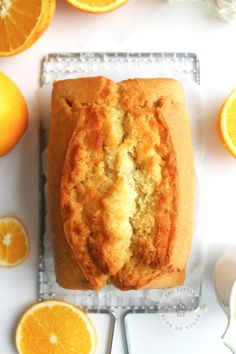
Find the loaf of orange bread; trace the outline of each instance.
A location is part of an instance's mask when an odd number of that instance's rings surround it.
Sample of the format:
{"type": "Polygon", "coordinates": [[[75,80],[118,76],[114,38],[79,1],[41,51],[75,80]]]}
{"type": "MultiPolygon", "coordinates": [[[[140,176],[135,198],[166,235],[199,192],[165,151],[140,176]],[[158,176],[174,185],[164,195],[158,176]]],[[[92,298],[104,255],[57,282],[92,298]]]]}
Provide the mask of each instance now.
{"type": "Polygon", "coordinates": [[[166,288],[181,285],[184,281],[186,265],[191,245],[194,196],[194,180],[192,146],[189,120],[187,115],[183,90],[179,82],[172,79],[134,79],[116,83],[104,77],[93,77],[67,80],[55,82],[52,95],[52,110],[49,143],[48,176],[49,190],[49,213],[57,282],[63,287],[71,289],[89,289],[98,290],[109,283],[123,290],[147,288],[166,288]]]}

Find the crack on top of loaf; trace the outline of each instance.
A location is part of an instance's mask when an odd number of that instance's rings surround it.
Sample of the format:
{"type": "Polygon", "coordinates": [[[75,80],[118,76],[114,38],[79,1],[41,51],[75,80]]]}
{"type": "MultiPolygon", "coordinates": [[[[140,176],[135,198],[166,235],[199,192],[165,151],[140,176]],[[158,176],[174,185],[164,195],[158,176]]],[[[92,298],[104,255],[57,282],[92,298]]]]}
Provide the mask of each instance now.
{"type": "Polygon", "coordinates": [[[73,101],[67,98],[65,98],[65,101],[70,110],[71,110],[73,105],[73,101]]]}
{"type": "MultiPolygon", "coordinates": [[[[155,231],[155,227],[156,219],[155,212],[158,213],[158,205],[161,194],[158,185],[162,185],[162,179],[168,179],[164,171],[168,167],[171,151],[163,146],[172,144],[171,140],[168,138],[166,143],[166,128],[159,110],[154,110],[152,113],[157,123],[160,137],[160,141],[150,149],[146,157],[155,158],[154,165],[157,164],[159,155],[160,160],[158,164],[161,175],[161,180],[158,182],[154,176],[148,176],[148,174],[145,170],[145,166],[141,165],[137,166],[136,155],[136,146],[133,150],[132,154],[130,154],[136,163],[136,167],[134,175],[136,194],[137,192],[136,203],[136,211],[134,216],[130,220],[133,229],[132,246],[133,254],[141,258],[144,264],[156,267],[160,265],[160,257],[162,245],[161,236],[159,230],[155,231]],[[151,251],[151,258],[148,256],[151,251]],[[150,262],[146,260],[150,258],[150,262]],[[153,251],[157,248],[156,252],[153,251]],[[159,245],[159,239],[161,242],[159,245]]],[[[171,242],[171,234],[173,231],[173,217],[172,212],[170,212],[171,224],[170,232],[168,234],[168,243],[165,255],[168,257],[169,242],[171,242]]],[[[146,114],[144,116],[145,121],[148,122],[150,115],[146,114]]],[[[171,187],[170,193],[174,193],[171,187]]],[[[147,161],[145,158],[144,163],[147,161]]],[[[175,197],[173,194],[173,200],[175,197]]],[[[160,100],[158,104],[160,105],[160,100]]]]}
{"type": "MultiPolygon", "coordinates": [[[[108,157],[110,146],[103,142],[102,148],[104,153],[104,167],[104,174],[109,178],[114,177],[112,184],[119,175],[124,178],[126,185],[126,193],[130,195],[130,201],[135,203],[135,207],[127,206],[127,214],[123,221],[128,225],[129,223],[131,230],[131,239],[129,240],[129,235],[124,233],[124,241],[118,232],[117,238],[119,243],[119,236],[123,249],[127,250],[127,258],[125,262],[129,261],[137,244],[135,244],[135,238],[142,238],[144,234],[149,239],[155,236],[151,235],[155,226],[155,222],[156,202],[158,195],[153,195],[156,193],[155,186],[155,182],[145,171],[142,166],[137,164],[136,157],[136,146],[140,140],[139,137],[131,148],[128,147],[129,144],[128,139],[132,138],[130,132],[130,124],[126,127],[125,123],[129,115],[134,116],[138,110],[144,109],[155,117],[155,112],[159,112],[161,117],[160,109],[162,104],[160,97],[156,104],[148,101],[136,102],[132,112],[130,112],[122,107],[120,100],[118,98],[116,104],[108,102],[101,101],[93,103],[84,102],[80,104],[74,102],[73,111],[93,106],[96,107],[106,107],[113,111],[115,115],[115,120],[120,119],[123,126],[123,133],[118,145],[114,147],[115,155],[110,162],[106,161],[108,157]],[[123,174],[115,168],[118,151],[124,146],[124,152],[127,156],[125,158],[133,161],[126,171],[124,166],[123,174]],[[140,236],[138,228],[141,221],[146,218],[150,218],[148,222],[153,227],[149,229],[144,225],[141,226],[140,236]],[[150,191],[147,193],[146,189],[150,183],[150,191]],[[138,181],[141,174],[142,178],[139,186],[138,181]],[[133,170],[130,173],[129,169],[133,170]],[[137,214],[139,214],[135,221],[137,214]],[[143,208],[142,212],[139,211],[143,208]],[[131,191],[129,193],[129,187],[131,191]]],[[[82,216],[83,221],[87,224],[90,231],[87,242],[87,247],[89,244],[90,237],[96,242],[96,231],[97,223],[92,229],[91,222],[83,209],[82,216]]],[[[94,261],[98,265],[102,262],[97,262],[100,256],[92,253],[91,249],[88,248],[88,253],[90,253],[94,261]]],[[[145,259],[142,256],[141,246],[137,253],[140,258],[140,261],[145,263],[145,259]]],[[[165,167],[165,160],[169,156],[164,154],[163,160],[160,164],[161,169],[165,167]]],[[[84,180],[77,183],[82,183],[91,178],[90,171],[84,180]]],[[[147,122],[150,116],[144,112],[143,119],[147,122]]],[[[154,151],[159,155],[158,145],[152,146],[154,151]]],[[[84,204],[82,195],[78,196],[78,202],[84,204]]],[[[109,253],[109,239],[106,245],[109,253]]],[[[119,89],[117,84],[117,98],[119,95],[119,89]]],[[[158,130],[161,122],[157,120],[158,130]]],[[[147,128],[151,133],[152,127],[147,128]]],[[[94,164],[94,171],[96,174],[96,167],[94,164]]],[[[134,119],[139,119],[139,117],[134,117],[134,119]]],[[[109,184],[104,187],[109,187],[109,184]]],[[[106,267],[105,260],[103,261],[106,267]]],[[[106,242],[105,235],[104,242],[106,242]]],[[[152,271],[150,267],[150,272],[152,271]]]]}
{"type": "Polygon", "coordinates": [[[89,108],[93,106],[96,107],[96,106],[98,107],[111,108],[115,110],[118,110],[118,103],[115,107],[105,101],[103,101],[89,102],[83,101],[85,102],[80,102],[78,103],[76,99],[72,99],[65,97],[64,100],[68,108],[76,112],[77,109],[84,108],[89,108]]]}
{"type": "MultiPolygon", "coordinates": [[[[99,265],[100,270],[104,271],[106,269],[107,273],[114,271],[113,252],[118,255],[117,267],[116,271],[118,271],[130,257],[130,235],[133,231],[129,221],[129,214],[132,215],[134,207],[133,204],[134,193],[132,183],[129,179],[132,178],[132,173],[128,172],[133,168],[129,163],[126,154],[127,145],[125,146],[127,136],[123,126],[123,122],[125,118],[125,112],[118,99],[117,104],[112,106],[106,104],[105,106],[109,108],[105,114],[103,125],[105,140],[102,145],[104,155],[103,161],[99,162],[99,166],[103,169],[103,176],[105,179],[104,189],[101,180],[96,177],[98,164],[93,161],[91,167],[84,177],[88,179],[91,186],[96,189],[95,192],[101,192],[101,198],[102,208],[100,211],[104,210],[105,216],[100,215],[104,228],[103,233],[98,234],[97,224],[91,223],[91,220],[95,220],[96,216],[88,209],[83,201],[83,195],[79,193],[77,201],[82,207],[82,221],[88,226],[89,232],[87,241],[88,251],[93,259],[95,264],[99,265]],[[117,220],[117,226],[121,223],[121,231],[119,227],[114,227],[115,219],[110,218],[111,208],[118,209],[121,202],[122,204],[122,192],[125,203],[123,204],[124,210],[119,223],[117,220]],[[119,197],[117,190],[112,189],[121,189],[121,193],[119,197]],[[103,245],[99,252],[96,251],[103,245]],[[108,238],[108,230],[111,231],[108,238]],[[121,170],[116,168],[120,166],[121,170]],[[117,183],[117,187],[113,186],[117,183]]],[[[76,183],[73,188],[78,192],[79,183],[76,183]]],[[[94,104],[93,105],[98,107],[105,105],[94,104]]],[[[75,104],[74,108],[79,107],[75,104]]],[[[119,94],[117,86],[117,95],[119,94]]],[[[88,164],[90,160],[88,157],[88,164]]],[[[92,105],[86,105],[87,107],[92,105]]]]}
{"type": "Polygon", "coordinates": [[[156,108],[162,108],[164,104],[165,99],[164,96],[159,97],[156,101],[153,102],[153,107],[156,108]]]}

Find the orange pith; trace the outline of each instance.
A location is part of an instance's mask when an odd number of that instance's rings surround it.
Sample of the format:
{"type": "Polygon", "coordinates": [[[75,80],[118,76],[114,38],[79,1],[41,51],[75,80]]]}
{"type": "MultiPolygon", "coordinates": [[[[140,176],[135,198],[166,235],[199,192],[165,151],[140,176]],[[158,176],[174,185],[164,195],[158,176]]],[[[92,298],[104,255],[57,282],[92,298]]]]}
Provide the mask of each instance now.
{"type": "Polygon", "coordinates": [[[235,157],[236,157],[236,87],[226,99],[223,105],[219,115],[218,122],[218,131],[224,145],[231,154],[235,157]]]}
{"type": "Polygon", "coordinates": [[[29,246],[28,237],[26,233],[25,229],[21,222],[17,219],[13,217],[2,217],[0,220],[0,266],[8,267],[12,267],[18,265],[24,261],[27,257],[29,252],[29,246]]]}
{"type": "Polygon", "coordinates": [[[16,345],[19,354],[43,354],[47,353],[62,354],[94,354],[96,349],[96,334],[92,323],[86,314],[75,306],[65,302],[57,300],[52,300],[39,303],[30,308],[23,316],[18,325],[16,335],[16,345]]]}
{"type": "Polygon", "coordinates": [[[55,0],[35,0],[31,1],[25,0],[0,0],[0,56],[8,56],[16,54],[30,47],[41,35],[48,26],[53,16],[55,8],[55,0]]]}
{"type": "Polygon", "coordinates": [[[116,9],[125,4],[128,0],[65,0],[69,3],[75,7],[81,10],[86,12],[97,13],[103,13],[115,10],[116,9]]]}

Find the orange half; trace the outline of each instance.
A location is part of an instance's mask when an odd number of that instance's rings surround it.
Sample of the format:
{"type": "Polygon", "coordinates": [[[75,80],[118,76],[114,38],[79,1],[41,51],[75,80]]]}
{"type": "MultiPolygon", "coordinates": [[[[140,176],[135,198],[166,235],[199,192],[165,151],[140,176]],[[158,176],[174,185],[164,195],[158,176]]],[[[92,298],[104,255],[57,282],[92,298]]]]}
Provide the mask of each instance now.
{"type": "Polygon", "coordinates": [[[51,22],[55,9],[56,0],[0,0],[0,56],[10,56],[21,52],[33,45],[35,42],[42,34],[51,22]]]}
{"type": "Polygon", "coordinates": [[[129,0],[65,0],[69,3],[80,10],[92,13],[103,13],[112,11],[120,7],[125,4],[129,0]]]}
{"type": "Polygon", "coordinates": [[[218,128],[219,134],[224,145],[231,154],[235,157],[236,157],[236,87],[226,99],[223,105],[219,115],[218,124],[218,128]]]}
{"type": "Polygon", "coordinates": [[[0,220],[0,266],[7,267],[11,267],[16,266],[24,262],[27,257],[29,253],[29,245],[28,236],[25,229],[23,225],[19,220],[14,217],[2,217],[0,220]]]}
{"type": "Polygon", "coordinates": [[[53,354],[94,354],[96,349],[96,333],[93,325],[86,313],[75,306],[67,302],[56,300],[52,300],[39,303],[31,307],[22,317],[16,331],[16,346],[19,354],[53,354]]]}

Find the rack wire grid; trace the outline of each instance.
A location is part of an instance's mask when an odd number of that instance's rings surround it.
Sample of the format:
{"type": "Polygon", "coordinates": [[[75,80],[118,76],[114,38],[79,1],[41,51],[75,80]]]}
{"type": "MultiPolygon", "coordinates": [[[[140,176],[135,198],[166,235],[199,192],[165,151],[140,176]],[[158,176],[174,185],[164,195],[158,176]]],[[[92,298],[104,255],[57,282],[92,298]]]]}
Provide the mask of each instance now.
{"type": "MultiPolygon", "coordinates": [[[[110,286],[99,292],[91,291],[77,291],[62,289],[56,282],[54,271],[52,252],[49,233],[47,225],[47,197],[45,192],[47,184],[42,157],[47,147],[47,132],[41,125],[40,132],[39,166],[40,196],[39,238],[40,246],[38,288],[39,289],[38,296],[40,301],[57,298],[66,300],[71,302],[78,306],[83,307],[86,311],[96,313],[106,313],[111,315],[112,320],[111,337],[108,352],[112,351],[112,341],[118,317],[121,321],[121,329],[124,341],[124,347],[125,353],[129,353],[126,325],[126,318],[129,313],[144,313],[173,312],[175,308],[175,303],[167,303],[160,301],[163,291],[159,290],[142,290],[123,292],[110,286]]],[[[192,53],[55,53],[46,55],[43,61],[41,76],[41,86],[45,86],[50,84],[55,80],[64,79],[70,77],[93,76],[99,72],[102,75],[108,72],[123,72],[128,73],[130,68],[134,72],[139,70],[140,66],[148,68],[149,72],[155,72],[156,68],[160,72],[165,72],[169,70],[175,73],[183,75],[200,85],[200,67],[199,60],[196,54],[192,53]]],[[[200,290],[196,296],[190,296],[184,299],[187,311],[195,311],[199,306],[200,290]]]]}

